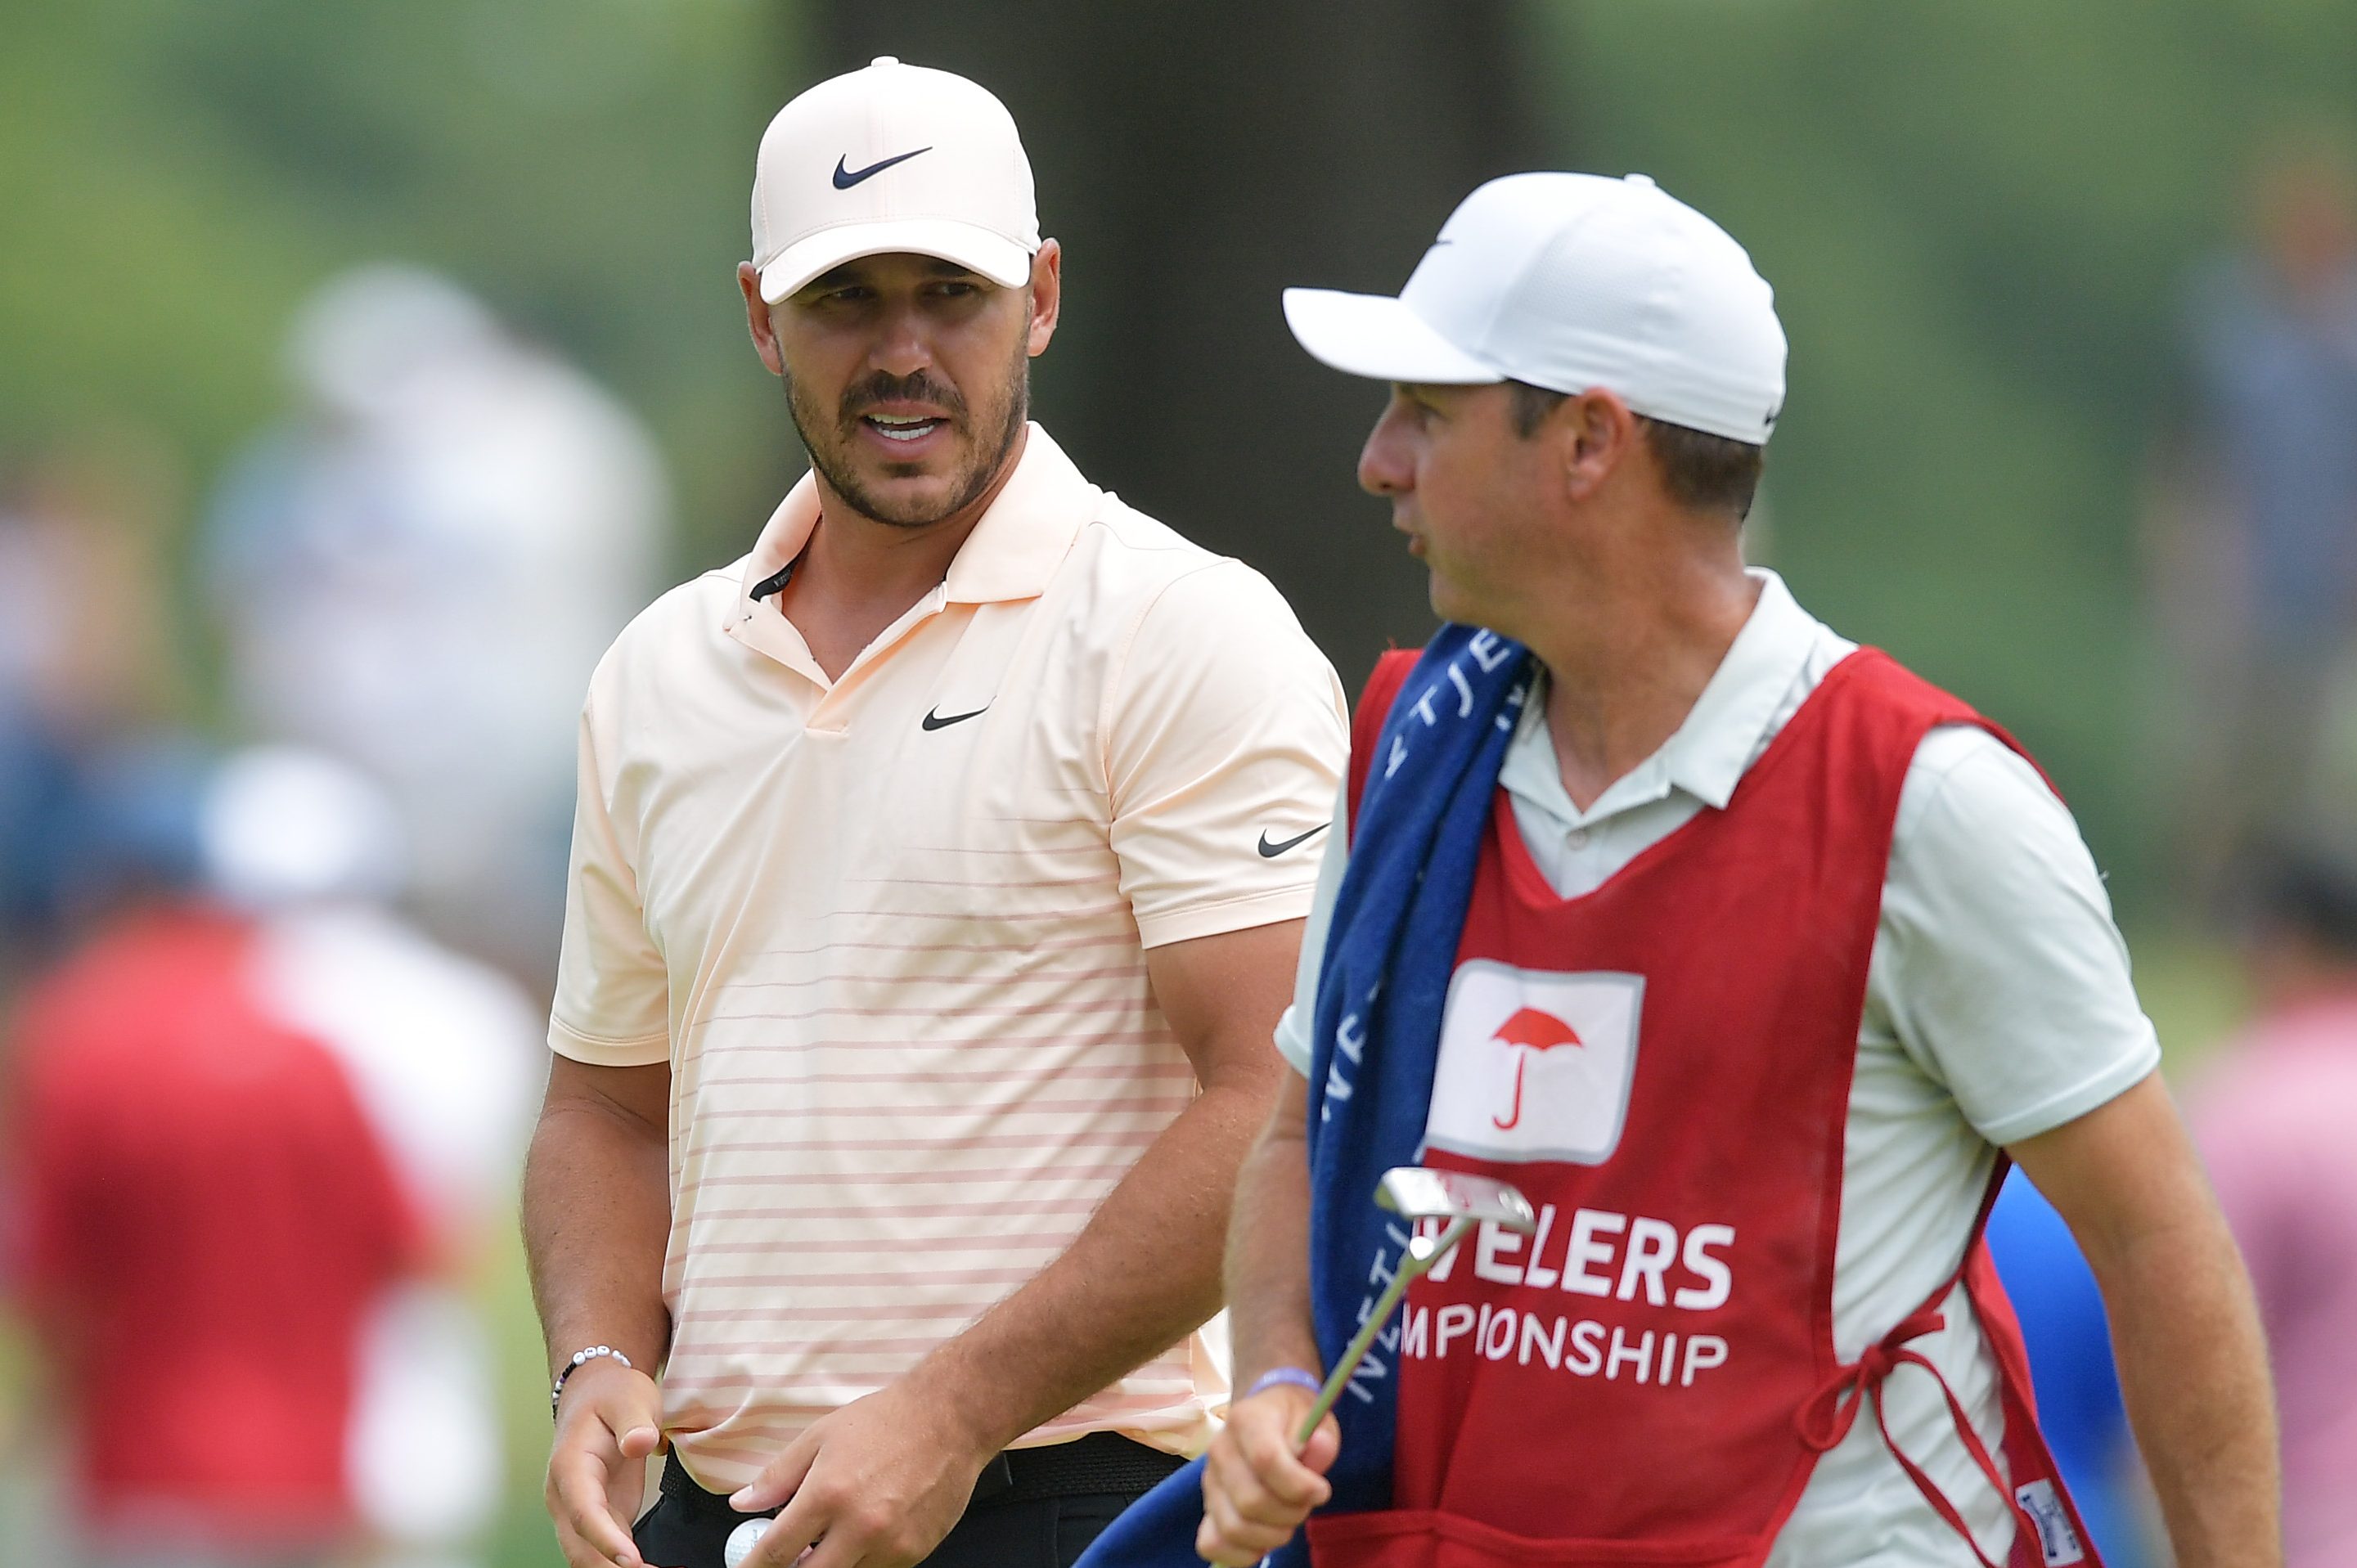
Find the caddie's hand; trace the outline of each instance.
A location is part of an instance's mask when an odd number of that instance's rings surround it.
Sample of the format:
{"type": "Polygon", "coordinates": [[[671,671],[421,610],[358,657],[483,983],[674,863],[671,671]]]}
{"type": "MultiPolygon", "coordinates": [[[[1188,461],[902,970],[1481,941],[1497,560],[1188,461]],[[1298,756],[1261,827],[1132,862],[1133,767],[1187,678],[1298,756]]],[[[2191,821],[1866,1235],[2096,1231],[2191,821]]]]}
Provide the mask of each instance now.
{"type": "Polygon", "coordinates": [[[742,1568],[788,1568],[814,1545],[802,1568],[908,1568],[930,1555],[963,1516],[980,1473],[997,1449],[961,1425],[943,1399],[930,1397],[917,1379],[904,1379],[822,1417],[798,1435],[756,1479],[730,1498],[731,1507],[747,1513],[786,1503],[742,1568]]]}
{"type": "Polygon", "coordinates": [[[1249,1568],[1286,1541],[1308,1516],[1332,1495],[1325,1475],[1340,1451],[1339,1425],[1329,1412],[1297,1456],[1292,1442],[1316,1400],[1310,1391],[1282,1384],[1231,1406],[1225,1425],[1208,1449],[1203,1475],[1204,1519],[1195,1543],[1200,1557],[1225,1568],[1249,1568]]]}
{"type": "Polygon", "coordinates": [[[630,1530],[643,1495],[645,1460],[662,1448],[659,1389],[652,1378],[608,1357],[584,1363],[566,1380],[557,1411],[557,1424],[544,1486],[544,1501],[568,1568],[673,1568],[646,1564],[633,1544],[630,1530]]]}

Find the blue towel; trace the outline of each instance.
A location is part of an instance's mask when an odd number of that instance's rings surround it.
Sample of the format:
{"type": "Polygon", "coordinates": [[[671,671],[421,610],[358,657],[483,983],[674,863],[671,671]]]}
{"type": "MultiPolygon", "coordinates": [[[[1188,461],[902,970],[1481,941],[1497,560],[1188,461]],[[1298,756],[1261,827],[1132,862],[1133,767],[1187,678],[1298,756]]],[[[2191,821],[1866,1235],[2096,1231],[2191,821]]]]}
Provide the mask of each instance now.
{"type": "MultiPolygon", "coordinates": [[[[1383,1171],[1418,1161],[1434,1078],[1440,1020],[1505,750],[1530,688],[1530,659],[1522,646],[1473,628],[1448,626],[1428,643],[1385,722],[1353,820],[1349,865],[1333,912],[1318,993],[1309,1086],[1310,1274],[1316,1338],[1329,1366],[1338,1359],[1404,1251],[1409,1234],[1372,1199],[1383,1171]]],[[[1336,1407],[1342,1434],[1329,1510],[1351,1513],[1389,1506],[1396,1397],[1397,1323],[1383,1331],[1336,1407]]],[[[1128,1508],[1081,1558],[1082,1568],[1200,1568],[1192,1545],[1201,1517],[1200,1459],[1128,1508]]],[[[1268,1561],[1277,1568],[1307,1568],[1307,1546],[1299,1535],[1268,1561]]]]}

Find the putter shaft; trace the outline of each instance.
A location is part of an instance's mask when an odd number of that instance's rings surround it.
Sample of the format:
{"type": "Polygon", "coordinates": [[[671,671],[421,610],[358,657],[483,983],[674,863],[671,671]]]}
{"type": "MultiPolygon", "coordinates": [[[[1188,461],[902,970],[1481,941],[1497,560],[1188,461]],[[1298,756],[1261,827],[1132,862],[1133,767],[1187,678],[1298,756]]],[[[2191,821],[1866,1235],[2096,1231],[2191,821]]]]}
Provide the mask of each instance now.
{"type": "Polygon", "coordinates": [[[1295,1437],[1293,1446],[1297,1454],[1305,1448],[1321,1421],[1330,1412],[1361,1361],[1410,1284],[1431,1268],[1459,1240],[1473,1222],[1469,1217],[1453,1219],[1427,1255],[1418,1260],[1412,1251],[1404,1254],[1392,1280],[1372,1306],[1364,1323],[1347,1347],[1320,1390],[1317,1399],[1295,1437]]]}

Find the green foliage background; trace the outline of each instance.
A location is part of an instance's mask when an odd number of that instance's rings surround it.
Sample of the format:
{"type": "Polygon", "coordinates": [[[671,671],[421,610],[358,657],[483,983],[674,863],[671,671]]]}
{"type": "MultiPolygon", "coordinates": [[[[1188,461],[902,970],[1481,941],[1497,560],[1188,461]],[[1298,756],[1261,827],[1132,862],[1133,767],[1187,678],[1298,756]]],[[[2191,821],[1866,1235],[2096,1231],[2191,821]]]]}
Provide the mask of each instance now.
{"type": "Polygon", "coordinates": [[[2287,131],[2348,140],[2348,85],[2357,79],[2357,9],[2309,0],[2090,0],[2062,7],[2022,0],[1646,0],[1645,4],[1534,5],[1566,146],[1595,169],[1644,168],[1744,240],[1774,285],[1793,347],[1788,404],[1770,453],[1771,556],[1812,608],[1849,635],[1882,644],[2014,728],[2061,784],[2128,914],[2152,918],[2170,846],[2158,841],[2157,727],[2170,722],[2140,603],[2135,534],[2145,468],[2174,379],[2185,268],[2240,226],[2244,172],[2257,149],[2287,131]]]}
{"type": "Polygon", "coordinates": [[[89,0],[89,4],[11,5],[0,28],[0,460],[94,428],[136,425],[162,435],[199,492],[229,450],[283,406],[278,353],[289,316],[308,289],[347,264],[390,257],[445,267],[524,330],[557,345],[616,387],[651,422],[669,456],[695,543],[740,534],[787,469],[769,382],[746,352],[732,267],[743,255],[753,147],[769,115],[794,86],[791,13],[754,0],[429,0],[323,5],[298,0],[89,0]]]}
{"type": "MultiPolygon", "coordinates": [[[[2135,570],[2138,485],[2172,370],[2177,298],[2185,266],[2234,227],[2241,174],[2254,144],[2286,124],[2344,134],[2347,85],[2357,79],[2357,9],[2337,0],[1530,0],[1531,83],[1569,166],[1647,172],[1727,224],[1774,283],[1793,344],[1791,395],[1770,462],[1771,554],[1812,607],[1851,635],[1882,643],[2012,725],[2061,781],[2130,915],[2150,922],[2169,846],[2155,838],[2157,703],[2135,570]]],[[[773,388],[746,351],[730,269],[742,253],[752,148],[768,113],[796,88],[800,10],[750,0],[405,0],[402,5],[263,0],[83,0],[10,5],[0,22],[0,467],[92,430],[141,430],[171,455],[191,508],[235,445],[283,406],[277,352],[287,317],[307,289],[345,264],[388,255],[442,266],[611,383],[651,421],[673,465],[682,516],[679,569],[740,550],[791,467],[773,388]]],[[[510,1345],[518,1487],[500,1562],[553,1563],[531,1485],[544,1444],[537,1366],[511,1253],[486,1274],[510,1345]]],[[[2219,987],[2201,982],[2180,1004],[2209,1020],[2219,987]]],[[[1206,26],[1232,26],[1232,7],[1201,5],[1206,26]]],[[[1035,140],[1086,128],[1027,126],[1035,140]]]]}
{"type": "MultiPolygon", "coordinates": [[[[1914,0],[1530,0],[1531,89],[1569,166],[1644,169],[1726,221],[1775,283],[1794,345],[1792,393],[1771,460],[1772,555],[1820,615],[1894,650],[2013,725],[2061,781],[2130,906],[2157,885],[2148,732],[2156,722],[2133,547],[2140,470],[2172,364],[2177,293],[2185,265],[2233,225],[2252,145],[2287,124],[2345,133],[2345,84],[2357,78],[2357,9],[2319,0],[1986,0],[1965,7],[1914,0]]],[[[11,7],[0,59],[0,464],[98,428],[160,435],[195,501],[233,445],[282,406],[277,346],[304,292],[344,264],[387,255],[441,265],[616,386],[653,424],[680,486],[680,567],[734,554],[792,466],[772,390],[748,356],[728,271],[741,254],[751,146],[770,110],[794,89],[802,10],[758,0],[434,0],[324,6],[290,0],[99,0],[11,7]]]]}

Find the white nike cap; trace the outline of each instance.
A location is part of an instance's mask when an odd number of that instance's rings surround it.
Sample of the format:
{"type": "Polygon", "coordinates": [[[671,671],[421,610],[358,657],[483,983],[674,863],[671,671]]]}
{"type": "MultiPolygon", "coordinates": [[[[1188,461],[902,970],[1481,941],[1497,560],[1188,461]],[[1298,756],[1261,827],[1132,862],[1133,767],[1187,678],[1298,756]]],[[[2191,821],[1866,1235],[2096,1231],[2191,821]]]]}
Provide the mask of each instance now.
{"type": "Polygon", "coordinates": [[[965,77],[880,57],[866,68],[815,84],[780,110],[760,139],[751,204],[752,255],[765,301],[778,303],[827,270],[859,257],[902,251],[948,259],[1010,288],[1026,283],[1039,239],[1031,169],[1011,114],[996,96],[965,77]]]}
{"type": "Polygon", "coordinates": [[[1608,389],[1644,416],[1754,445],[1766,443],[1784,400],[1787,346],[1770,289],[1741,246],[1716,223],[1636,173],[1623,179],[1550,171],[1505,177],[1484,184],[1459,204],[1396,298],[1293,287],[1283,295],[1286,318],[1298,341],[1317,359],[1348,373],[1403,383],[1486,384],[1512,380],[1566,393],[1608,389]]]}

